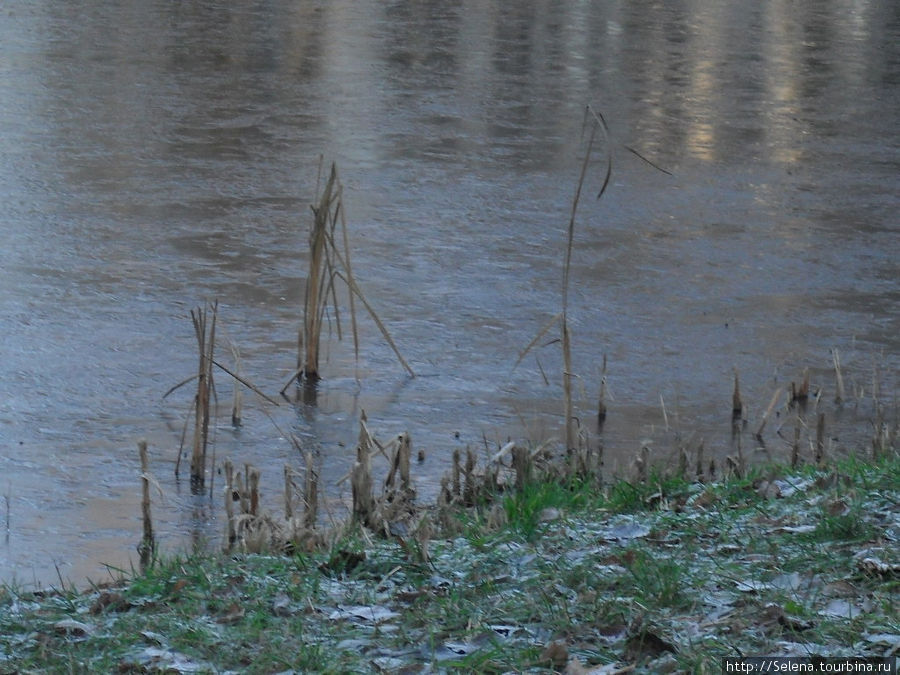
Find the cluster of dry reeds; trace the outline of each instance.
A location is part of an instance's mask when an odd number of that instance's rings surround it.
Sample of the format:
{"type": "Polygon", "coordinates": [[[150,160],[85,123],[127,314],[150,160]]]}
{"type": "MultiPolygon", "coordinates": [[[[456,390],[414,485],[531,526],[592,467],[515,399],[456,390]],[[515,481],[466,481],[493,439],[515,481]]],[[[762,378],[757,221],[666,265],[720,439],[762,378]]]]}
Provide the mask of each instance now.
{"type": "Polygon", "coordinates": [[[397,347],[387,329],[365,297],[353,274],[343,199],[343,188],[339,179],[336,166],[333,162],[322,186],[320,161],[320,178],[317,186],[315,203],[311,205],[313,220],[309,235],[309,271],[307,275],[302,326],[298,335],[297,368],[282,389],[282,395],[296,378],[312,385],[319,379],[319,361],[322,331],[330,309],[339,341],[342,337],[337,281],[342,281],[348,291],[351,326],[355,352],[358,357],[359,343],[354,299],[359,299],[396,355],[402,366],[411,376],[415,375],[397,347]],[[339,245],[336,236],[339,223],[341,240],[339,245]]]}
{"type": "Polygon", "coordinates": [[[230,552],[236,550],[248,553],[304,551],[314,550],[324,542],[323,536],[317,527],[318,493],[318,473],[314,466],[312,454],[307,452],[304,486],[302,496],[303,508],[300,514],[294,514],[293,504],[296,487],[294,482],[295,472],[289,465],[284,467],[284,518],[278,518],[263,510],[260,504],[260,471],[251,465],[245,464],[243,475],[239,472],[235,473],[233,464],[230,459],[224,463],[225,481],[224,501],[226,516],[225,551],[230,552]]]}
{"type": "Polygon", "coordinates": [[[206,465],[206,458],[209,439],[210,405],[211,394],[214,390],[213,373],[213,360],[218,303],[214,302],[211,308],[211,321],[209,311],[205,308],[190,311],[198,344],[199,361],[197,379],[197,390],[194,401],[195,422],[190,471],[190,479],[192,490],[201,491],[204,485],[206,465]]]}
{"type": "MultiPolygon", "coordinates": [[[[197,373],[170,388],[163,396],[164,398],[184,385],[196,380],[197,386],[183,430],[174,472],[179,475],[182,456],[191,410],[194,415],[194,424],[190,470],[190,485],[193,493],[200,494],[205,490],[207,469],[215,469],[215,457],[209,466],[207,453],[210,442],[210,423],[216,416],[214,409],[217,398],[213,373],[215,367],[227,373],[234,381],[234,392],[232,406],[232,424],[236,427],[241,425],[241,391],[239,386],[248,388],[273,405],[278,406],[277,402],[235,371],[240,370],[240,355],[236,346],[228,341],[235,363],[233,370],[223,365],[213,357],[217,339],[218,300],[205,306],[192,309],[190,313],[197,342],[199,360],[197,373]]],[[[214,487],[210,484],[210,496],[214,487]]]]}
{"type": "Polygon", "coordinates": [[[410,474],[411,441],[408,433],[400,433],[388,444],[380,443],[369,429],[364,411],[360,419],[360,436],[357,448],[357,460],[347,478],[351,481],[353,501],[351,521],[329,531],[320,529],[318,519],[318,475],[312,453],[305,453],[305,466],[301,491],[294,480],[298,475],[289,465],[284,468],[284,517],[275,516],[261,508],[260,471],[247,463],[242,474],[235,471],[231,460],[226,460],[224,467],[225,479],[226,551],[271,552],[309,551],[321,547],[349,525],[362,526],[377,534],[403,537],[409,532],[425,532],[422,511],[415,504],[416,493],[410,474]],[[379,453],[389,460],[389,469],[379,495],[375,494],[371,460],[379,453]],[[294,497],[299,491],[302,508],[298,513],[294,510],[294,497]]]}
{"type": "Polygon", "coordinates": [[[321,529],[317,521],[318,477],[311,454],[307,452],[302,495],[302,515],[293,510],[293,495],[297,492],[292,468],[285,466],[284,517],[275,516],[260,507],[260,471],[246,464],[243,474],[235,472],[230,459],[225,462],[226,551],[271,552],[309,551],[330,543],[349,527],[362,527],[376,535],[395,538],[407,547],[413,546],[418,556],[426,560],[428,540],[437,532],[448,534],[458,531],[459,520],[453,516],[460,509],[486,506],[498,526],[505,516],[497,498],[535,482],[551,480],[568,480],[575,475],[596,480],[599,487],[599,456],[573,460],[571,453],[561,460],[555,457],[549,444],[532,447],[509,441],[480,463],[472,448],[467,449],[464,463],[459,451],[455,452],[452,470],[441,480],[441,490],[433,507],[418,505],[411,473],[412,441],[407,431],[397,434],[389,442],[381,443],[370,430],[366,414],[362,411],[355,461],[351,470],[340,482],[350,479],[352,498],[350,519],[327,530],[321,529]],[[379,456],[387,462],[387,472],[380,489],[376,491],[372,463],[379,456]]]}
{"type": "MultiPolygon", "coordinates": [[[[320,178],[317,186],[315,203],[311,205],[313,216],[309,237],[309,272],[307,276],[302,324],[299,332],[297,367],[281,391],[282,397],[295,379],[313,387],[320,377],[319,360],[322,333],[328,316],[333,316],[338,338],[342,337],[337,281],[342,282],[347,290],[355,353],[359,351],[355,304],[357,299],[362,303],[405,370],[413,377],[414,372],[403,357],[385,326],[364,295],[352,272],[349,242],[342,197],[343,191],[338,175],[336,165],[332,164],[326,180],[322,185],[320,161],[320,178]],[[341,246],[337,244],[338,224],[340,229],[341,246]]],[[[196,391],[191,404],[194,419],[190,468],[191,490],[198,495],[206,488],[206,471],[214,472],[215,458],[210,468],[207,455],[210,444],[210,422],[217,417],[211,408],[217,399],[213,374],[214,366],[226,372],[233,380],[232,424],[236,427],[242,424],[242,387],[249,388],[271,404],[279,404],[239,374],[241,367],[240,353],[236,345],[228,341],[234,362],[233,371],[215,359],[217,339],[218,300],[190,311],[198,349],[198,368],[196,373],[169,389],[163,398],[182,386],[196,379],[196,391]]],[[[180,473],[181,452],[180,448],[175,468],[176,477],[180,473]]],[[[183,449],[189,424],[186,419],[181,442],[183,449]]],[[[210,496],[214,488],[210,482],[210,496]]]]}
{"type": "Polygon", "coordinates": [[[389,443],[382,443],[373,435],[368,426],[366,414],[362,410],[355,461],[348,476],[351,484],[353,519],[373,531],[387,536],[408,531],[419,510],[416,505],[416,493],[411,476],[412,441],[408,432],[398,433],[389,443]],[[375,494],[372,461],[378,454],[388,461],[388,470],[379,494],[375,494]]]}
{"type": "MultiPolygon", "coordinates": [[[[791,381],[788,386],[777,387],[760,417],[756,430],[752,435],[757,450],[763,451],[771,464],[777,461],[770,449],[764,433],[770,420],[776,417],[780,422],[773,434],[789,452],[789,465],[794,468],[808,461],[821,467],[826,464],[833,449],[827,430],[827,414],[818,408],[826,387],[811,385],[809,368],[804,368],[799,381],[791,381]],[[790,434],[785,430],[792,427],[790,434]]],[[[677,448],[677,462],[660,462],[665,474],[703,481],[716,479],[718,470],[724,476],[746,477],[749,468],[744,449],[744,429],[748,423],[747,407],[742,397],[737,369],[734,369],[732,401],[732,426],[733,452],[724,457],[724,467],[717,467],[715,458],[706,459],[703,438],[696,443],[679,441],[677,448]],[[692,451],[696,459],[689,459],[692,451]]],[[[876,413],[871,442],[873,460],[878,460],[893,451],[900,426],[896,414],[893,423],[887,422],[885,408],[877,398],[878,381],[877,373],[873,378],[872,390],[876,413]]],[[[642,446],[632,461],[632,474],[638,482],[646,482],[650,468],[649,446],[642,446]]],[[[835,393],[834,402],[840,409],[846,400],[846,392],[837,349],[832,351],[835,393]]],[[[663,417],[667,413],[663,403],[663,417]]]]}

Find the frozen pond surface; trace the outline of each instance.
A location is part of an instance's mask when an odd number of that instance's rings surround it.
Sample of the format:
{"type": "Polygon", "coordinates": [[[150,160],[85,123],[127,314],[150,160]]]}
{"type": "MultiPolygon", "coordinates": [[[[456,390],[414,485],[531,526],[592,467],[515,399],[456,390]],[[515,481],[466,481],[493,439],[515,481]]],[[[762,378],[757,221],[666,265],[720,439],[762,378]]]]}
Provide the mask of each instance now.
{"type": "MultiPolygon", "coordinates": [[[[579,412],[591,437],[603,354],[608,356],[609,420],[602,436],[609,472],[624,468],[644,441],[664,460],[682,438],[720,457],[730,452],[731,369],[737,368],[754,427],[775,390],[809,371],[828,413],[836,450],[859,443],[874,413],[873,384],[888,406],[896,405],[900,339],[898,270],[900,181],[900,4],[888,0],[748,3],[560,2],[212,2],[74,3],[9,1],[0,14],[0,488],[9,529],[0,542],[0,579],[43,583],[104,577],[103,562],[127,568],[140,535],[137,439],[146,436],[166,501],[153,504],[157,528],[168,550],[220,536],[219,503],[193,499],[172,471],[190,395],[187,387],[162,400],[162,394],[197,368],[189,309],[217,297],[223,334],[240,348],[245,375],[266,392],[276,395],[293,369],[306,269],[306,234],[319,154],[337,162],[344,182],[355,274],[419,377],[409,380],[371,322],[362,319],[363,350],[356,365],[350,344],[331,342],[316,405],[271,407],[248,393],[242,429],[229,428],[230,384],[221,376],[216,456],[260,465],[270,504],[276,509],[282,466],[300,460],[283,433],[292,432],[319,455],[334,510],[348,488],[334,486],[351,462],[360,409],[383,437],[407,429],[428,457],[415,471],[422,496],[430,499],[454,449],[520,438],[541,440],[561,434],[559,346],[536,347],[514,371],[516,356],[559,309],[565,232],[579,168],[585,103],[602,110],[612,128],[613,180],[603,200],[584,199],[578,212],[570,301],[579,412]],[[835,410],[831,349],[838,348],[852,401],[835,410]],[[626,149],[632,148],[672,175],[657,171],[626,149]]],[[[598,154],[585,190],[597,194],[604,164],[598,154]]],[[[769,447],[779,453],[785,446],[769,425],[769,447]]]]}

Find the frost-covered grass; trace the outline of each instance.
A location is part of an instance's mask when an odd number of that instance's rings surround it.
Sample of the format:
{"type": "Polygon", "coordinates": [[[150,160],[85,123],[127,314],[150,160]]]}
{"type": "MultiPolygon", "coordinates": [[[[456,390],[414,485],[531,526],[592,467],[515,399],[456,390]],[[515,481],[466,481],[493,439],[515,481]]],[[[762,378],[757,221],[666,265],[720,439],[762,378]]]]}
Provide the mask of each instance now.
{"type": "Polygon", "coordinates": [[[611,672],[634,665],[637,672],[719,673],[720,657],[740,655],[896,655],[900,648],[900,460],[895,456],[872,465],[848,459],[826,470],[762,467],[749,478],[704,485],[667,478],[636,485],[621,482],[601,492],[586,484],[533,484],[501,499],[504,525],[476,510],[459,511],[459,536],[430,542],[427,554],[406,542],[378,540],[351,530],[327,552],[286,557],[203,555],[163,558],[144,574],[115,586],[83,592],[66,589],[37,594],[8,586],[0,590],[0,672],[96,673],[115,672],[548,672],[611,672]]]}

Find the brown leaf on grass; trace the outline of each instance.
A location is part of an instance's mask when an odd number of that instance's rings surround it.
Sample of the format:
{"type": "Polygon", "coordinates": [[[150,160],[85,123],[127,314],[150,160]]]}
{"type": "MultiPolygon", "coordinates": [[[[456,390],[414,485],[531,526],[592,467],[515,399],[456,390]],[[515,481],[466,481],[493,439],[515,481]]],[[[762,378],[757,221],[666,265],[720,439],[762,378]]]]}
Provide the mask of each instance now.
{"type": "Polygon", "coordinates": [[[292,616],[297,610],[292,605],[290,598],[284,592],[278,592],[273,600],[271,608],[272,612],[275,616],[284,617],[292,616]]]}
{"type": "Polygon", "coordinates": [[[94,631],[93,627],[87,624],[71,619],[63,619],[55,623],[53,627],[56,632],[64,635],[78,637],[85,637],[94,631]]]}
{"type": "Polygon", "coordinates": [[[749,579],[751,580],[738,580],[734,582],[737,590],[744,593],[755,593],[771,589],[772,587],[769,583],[758,580],[749,579]]]}
{"type": "Polygon", "coordinates": [[[828,502],[825,509],[828,515],[833,517],[846,515],[850,510],[850,508],[846,501],[838,498],[839,499],[833,499],[828,502]]]}
{"type": "Polygon", "coordinates": [[[564,640],[556,640],[547,644],[541,653],[540,660],[541,663],[548,663],[552,666],[559,667],[567,663],[569,660],[568,648],[564,640]]]}
{"type": "Polygon", "coordinates": [[[626,639],[624,655],[626,660],[639,662],[650,659],[656,659],[666,652],[677,653],[677,648],[672,644],[662,638],[650,629],[643,629],[626,639]]]}
{"type": "Polygon", "coordinates": [[[90,608],[90,613],[94,615],[107,611],[119,612],[128,610],[131,606],[125,599],[123,595],[117,592],[104,591],[99,595],[90,608]]]}
{"type": "Polygon", "coordinates": [[[815,622],[787,614],[781,606],[775,603],[769,603],[763,609],[760,614],[760,623],[768,634],[775,632],[780,632],[781,629],[786,629],[792,632],[802,632],[810,629],[815,626],[815,622]]]}
{"type": "Polygon", "coordinates": [[[896,654],[900,654],[900,634],[892,633],[877,633],[864,635],[863,638],[867,643],[883,647],[888,647],[883,656],[890,656],[896,654]]]}
{"type": "Polygon", "coordinates": [[[816,479],[814,483],[815,487],[821,490],[826,490],[841,485],[853,485],[853,480],[848,476],[835,471],[831,472],[816,479]]]}
{"type": "Polygon", "coordinates": [[[692,505],[699,508],[704,508],[713,504],[717,501],[717,497],[713,491],[707,489],[693,500],[692,505]]]}
{"type": "Polygon", "coordinates": [[[190,656],[166,649],[152,647],[148,647],[128,659],[120,662],[118,668],[119,672],[159,672],[180,674],[185,673],[210,672],[214,669],[209,663],[193,660],[190,656]]]}
{"type": "Polygon", "coordinates": [[[823,589],[825,595],[832,597],[857,597],[860,593],[860,589],[849,581],[845,580],[837,580],[837,581],[826,584],[823,589]]]}
{"type": "Polygon", "coordinates": [[[244,607],[237,603],[232,603],[225,611],[225,612],[215,619],[217,624],[230,625],[239,622],[244,617],[245,613],[244,607]]]}
{"type": "Polygon", "coordinates": [[[176,581],[171,590],[171,595],[177,595],[188,586],[188,579],[182,578],[176,581]]]}
{"type": "Polygon", "coordinates": [[[597,631],[600,641],[606,644],[612,644],[621,640],[624,639],[627,633],[627,626],[622,623],[614,623],[610,624],[597,626],[597,631]]]}
{"type": "Polygon", "coordinates": [[[366,561],[366,553],[346,550],[342,549],[333,554],[328,561],[319,565],[319,570],[325,573],[347,574],[351,572],[360,564],[366,561]]]}
{"type": "Polygon", "coordinates": [[[791,615],[783,614],[779,620],[782,626],[793,632],[803,632],[816,626],[815,622],[811,620],[807,620],[791,615]]]}
{"type": "Polygon", "coordinates": [[[861,559],[857,562],[858,567],[865,573],[871,575],[877,575],[885,577],[900,577],[900,563],[887,563],[874,556],[868,556],[861,559]]]}
{"type": "Polygon", "coordinates": [[[561,517],[561,513],[559,509],[552,507],[547,507],[540,512],[539,517],[540,522],[549,522],[557,520],[561,517]]]}
{"type": "Polygon", "coordinates": [[[784,526],[777,527],[772,530],[773,533],[796,534],[805,534],[813,532],[816,530],[816,526],[809,523],[808,525],[784,526]]]}

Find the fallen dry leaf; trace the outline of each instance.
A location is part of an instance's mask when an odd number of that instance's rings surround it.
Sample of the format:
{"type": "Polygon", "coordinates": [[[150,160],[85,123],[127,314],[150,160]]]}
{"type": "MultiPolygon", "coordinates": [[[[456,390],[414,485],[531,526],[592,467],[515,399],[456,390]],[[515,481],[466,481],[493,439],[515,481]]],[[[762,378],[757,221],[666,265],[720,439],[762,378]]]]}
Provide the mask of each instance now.
{"type": "Polygon", "coordinates": [[[540,659],[541,663],[548,663],[553,666],[559,667],[567,663],[569,659],[568,648],[565,642],[561,640],[556,640],[547,644],[541,654],[540,659]]]}
{"type": "Polygon", "coordinates": [[[130,608],[130,604],[125,599],[123,595],[117,592],[103,591],[90,607],[90,613],[95,615],[108,610],[116,612],[124,611],[130,608]]]}
{"type": "Polygon", "coordinates": [[[667,652],[677,653],[676,647],[663,639],[653,632],[645,629],[626,639],[624,656],[629,661],[643,661],[647,659],[655,659],[667,652]]]}
{"type": "Polygon", "coordinates": [[[71,619],[64,619],[54,623],[54,630],[58,633],[72,636],[81,637],[87,636],[93,631],[93,627],[87,624],[71,619]]]}
{"type": "Polygon", "coordinates": [[[379,623],[393,618],[400,615],[398,613],[391,610],[386,607],[378,605],[367,606],[363,605],[356,605],[358,606],[338,607],[327,617],[331,620],[354,619],[379,623]]]}
{"type": "Polygon", "coordinates": [[[234,603],[228,607],[223,614],[216,618],[216,622],[220,624],[227,625],[233,624],[239,622],[245,615],[245,610],[239,603],[234,603]]]}
{"type": "Polygon", "coordinates": [[[859,560],[857,564],[862,571],[868,574],[884,576],[900,576],[900,563],[885,563],[878,558],[873,556],[869,556],[859,560]]]}

